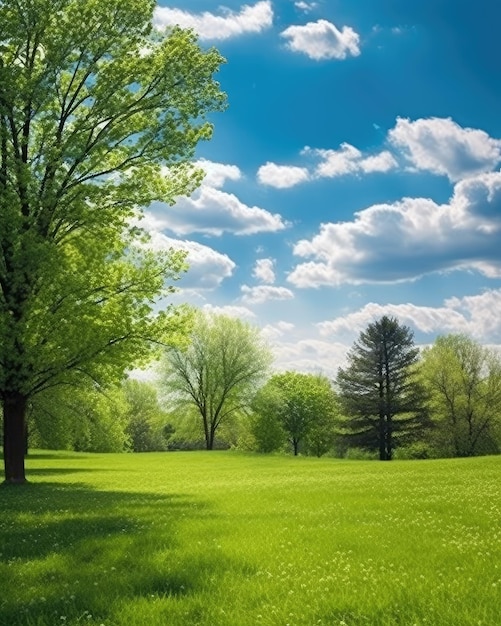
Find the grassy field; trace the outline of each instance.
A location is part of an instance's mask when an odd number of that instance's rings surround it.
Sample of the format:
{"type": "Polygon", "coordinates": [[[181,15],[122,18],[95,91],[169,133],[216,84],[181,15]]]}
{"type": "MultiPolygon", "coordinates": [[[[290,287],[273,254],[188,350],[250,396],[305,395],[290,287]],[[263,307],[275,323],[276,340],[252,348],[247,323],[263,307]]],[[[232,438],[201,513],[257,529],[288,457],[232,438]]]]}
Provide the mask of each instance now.
{"type": "Polygon", "coordinates": [[[252,456],[228,452],[127,455],[35,453],[26,461],[31,485],[0,488],[0,625],[5,626],[103,625],[108,626],[312,626],[316,625],[497,626],[501,625],[501,457],[434,461],[369,462],[306,458],[252,456]]]}

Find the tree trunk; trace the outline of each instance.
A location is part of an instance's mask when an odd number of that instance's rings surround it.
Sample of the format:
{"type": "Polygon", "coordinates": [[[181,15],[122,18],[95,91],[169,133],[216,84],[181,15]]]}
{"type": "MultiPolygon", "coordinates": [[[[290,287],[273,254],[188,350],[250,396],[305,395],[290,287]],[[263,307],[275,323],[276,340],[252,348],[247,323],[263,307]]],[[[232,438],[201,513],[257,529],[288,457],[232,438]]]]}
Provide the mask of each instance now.
{"type": "Polygon", "coordinates": [[[378,426],[379,428],[379,457],[382,461],[386,460],[386,431],[385,416],[380,413],[378,426]]]}
{"type": "Polygon", "coordinates": [[[209,433],[209,438],[207,442],[207,449],[209,450],[213,450],[214,448],[215,436],[215,432],[213,428],[211,426],[209,433]]]}
{"type": "Polygon", "coordinates": [[[392,460],[393,456],[393,427],[392,418],[389,414],[386,419],[386,460],[392,460]]]}
{"type": "Polygon", "coordinates": [[[293,438],[293,452],[294,456],[298,456],[298,452],[299,440],[295,438],[293,438]]]}
{"type": "Polygon", "coordinates": [[[209,424],[209,419],[207,415],[201,407],[200,412],[202,417],[204,429],[204,434],[205,440],[206,450],[211,450],[213,445],[211,434],[211,430],[209,424]]]}
{"type": "Polygon", "coordinates": [[[4,452],[5,483],[12,484],[22,484],[26,482],[24,460],[25,453],[26,433],[25,427],[27,400],[25,396],[18,392],[9,392],[4,395],[3,409],[4,425],[4,438],[3,442],[4,452]]]}

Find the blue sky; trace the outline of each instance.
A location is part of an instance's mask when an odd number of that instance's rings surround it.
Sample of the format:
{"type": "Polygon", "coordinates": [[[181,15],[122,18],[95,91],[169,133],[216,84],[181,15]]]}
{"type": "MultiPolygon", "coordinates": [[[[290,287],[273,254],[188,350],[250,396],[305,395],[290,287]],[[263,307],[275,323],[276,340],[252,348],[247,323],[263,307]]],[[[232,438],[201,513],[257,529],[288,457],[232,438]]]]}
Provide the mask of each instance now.
{"type": "Polygon", "coordinates": [[[181,282],[176,300],[239,316],[261,327],[276,353],[276,368],[334,373],[362,328],[385,313],[395,316],[413,329],[417,344],[430,344],[438,334],[464,332],[485,345],[501,345],[501,48],[498,42],[501,4],[494,0],[327,0],[262,0],[255,2],[197,0],[159,1],[154,18],[159,29],[174,23],[197,30],[202,47],[216,46],[227,60],[217,78],[228,95],[228,110],[214,116],[214,138],[200,146],[196,159],[207,174],[202,186],[190,199],[182,198],[171,208],[159,204],[148,208],[146,222],[158,247],[173,245],[188,249],[191,268],[181,282]]]}

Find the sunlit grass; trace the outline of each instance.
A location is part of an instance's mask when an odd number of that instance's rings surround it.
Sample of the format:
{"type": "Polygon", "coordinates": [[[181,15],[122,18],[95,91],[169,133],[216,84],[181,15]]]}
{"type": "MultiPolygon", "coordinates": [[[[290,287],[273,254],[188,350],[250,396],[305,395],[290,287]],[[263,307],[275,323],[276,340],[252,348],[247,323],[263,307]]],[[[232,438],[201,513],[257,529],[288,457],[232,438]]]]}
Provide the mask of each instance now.
{"type": "Polygon", "coordinates": [[[35,454],[26,461],[31,485],[1,488],[0,493],[0,625],[104,624],[108,626],[171,626],[340,625],[498,626],[501,622],[501,458],[381,463],[242,455],[229,452],[122,455],[35,454]]]}

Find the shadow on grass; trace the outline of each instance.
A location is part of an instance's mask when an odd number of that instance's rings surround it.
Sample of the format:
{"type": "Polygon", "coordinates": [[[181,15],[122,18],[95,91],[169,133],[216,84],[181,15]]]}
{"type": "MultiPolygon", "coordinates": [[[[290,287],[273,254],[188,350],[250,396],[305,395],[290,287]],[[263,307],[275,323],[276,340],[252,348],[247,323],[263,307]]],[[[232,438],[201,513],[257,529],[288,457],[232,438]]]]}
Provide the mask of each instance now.
{"type": "MultiPolygon", "coordinates": [[[[190,548],[189,542],[184,545],[178,538],[184,524],[209,523],[217,517],[204,502],[183,494],[159,494],[144,492],[99,491],[81,484],[64,484],[47,482],[14,487],[5,486],[0,492],[0,623],[18,626],[30,624],[51,625],[57,623],[64,615],[66,624],[78,623],[86,613],[105,623],[112,620],[118,604],[136,599],[181,596],[192,593],[200,586],[202,578],[221,571],[221,561],[209,553],[195,552],[187,564],[182,553],[190,548]]],[[[231,568],[238,564],[226,563],[231,568]]]]}
{"type": "MultiPolygon", "coordinates": [[[[27,474],[28,483],[31,476],[39,476],[62,475],[76,473],[88,473],[92,471],[91,469],[83,468],[67,467],[69,468],[61,467],[56,468],[38,468],[34,469],[30,468],[27,474]]],[[[104,470],[100,467],[99,472],[108,471],[114,471],[110,469],[104,470]]],[[[1,487],[9,488],[9,485],[4,483],[1,487]]]]}

